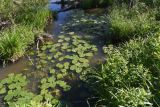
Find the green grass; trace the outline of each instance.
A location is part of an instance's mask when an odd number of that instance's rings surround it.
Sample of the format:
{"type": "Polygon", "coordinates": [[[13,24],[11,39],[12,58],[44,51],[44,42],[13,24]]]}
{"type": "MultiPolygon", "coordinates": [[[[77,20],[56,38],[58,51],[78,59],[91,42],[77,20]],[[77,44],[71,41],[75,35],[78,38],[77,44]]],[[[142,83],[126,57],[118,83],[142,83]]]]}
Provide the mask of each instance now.
{"type": "Polygon", "coordinates": [[[21,9],[16,13],[16,17],[13,19],[15,19],[15,23],[20,23],[25,25],[29,25],[39,30],[43,30],[47,22],[47,18],[50,16],[50,12],[47,7],[48,6],[42,5],[44,6],[39,5],[35,6],[31,6],[27,8],[21,9]]]}
{"type": "Polygon", "coordinates": [[[0,17],[2,18],[10,20],[12,23],[12,24],[11,28],[7,28],[3,31],[0,34],[0,59],[3,60],[16,60],[20,57],[24,55],[26,50],[31,43],[33,43],[35,34],[34,32],[43,32],[44,29],[47,23],[47,19],[50,15],[50,13],[48,9],[46,3],[47,5],[48,1],[40,0],[26,0],[14,2],[9,0],[1,0],[0,3],[0,10],[1,8],[0,17]]]}
{"type": "Polygon", "coordinates": [[[12,59],[17,59],[22,56],[25,52],[29,44],[33,43],[34,38],[34,34],[32,30],[32,27],[28,26],[19,25],[15,26],[14,26],[9,29],[6,30],[1,33],[0,34],[0,58],[4,59],[8,59],[8,61],[10,57],[12,59]]]}
{"type": "Polygon", "coordinates": [[[112,36],[117,39],[120,40],[130,39],[136,37],[145,37],[150,34],[155,32],[160,29],[159,25],[160,25],[158,21],[156,21],[155,14],[153,9],[149,9],[147,6],[142,3],[140,3],[134,6],[130,9],[128,9],[126,5],[124,5],[121,7],[117,6],[113,6],[110,11],[108,16],[111,28],[110,26],[111,37],[112,36]]]}
{"type": "Polygon", "coordinates": [[[151,36],[153,36],[154,37],[149,37],[145,39],[140,39],[132,40],[118,47],[110,46],[104,48],[104,50],[106,54],[106,62],[102,67],[102,68],[92,70],[88,73],[87,78],[89,81],[89,83],[93,85],[93,89],[96,91],[100,98],[100,104],[103,104],[109,106],[129,106],[133,107],[144,106],[144,107],[148,104],[152,104],[156,107],[156,101],[159,105],[159,92],[158,90],[160,89],[158,85],[160,80],[156,80],[160,77],[160,44],[160,34],[156,34],[151,36]],[[134,93],[138,93],[135,96],[134,93]]]}

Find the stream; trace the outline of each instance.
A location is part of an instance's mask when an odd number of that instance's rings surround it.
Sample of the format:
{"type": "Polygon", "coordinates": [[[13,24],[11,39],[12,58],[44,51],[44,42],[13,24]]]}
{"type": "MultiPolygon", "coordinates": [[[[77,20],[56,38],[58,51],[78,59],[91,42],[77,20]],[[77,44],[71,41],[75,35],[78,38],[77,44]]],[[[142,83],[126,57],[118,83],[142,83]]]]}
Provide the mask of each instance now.
{"type": "MultiPolygon", "coordinates": [[[[76,86],[72,88],[73,89],[63,95],[64,98],[61,98],[68,102],[73,106],[70,107],[89,107],[89,106],[86,100],[87,100],[88,96],[91,96],[91,92],[90,94],[89,89],[84,86],[83,87],[83,82],[81,87],[77,87],[79,83],[75,82],[75,84],[73,81],[73,86],[76,86]]],[[[70,21],[70,16],[76,11],[80,11],[78,10],[69,10],[71,11],[61,12],[57,14],[57,19],[52,22],[48,25],[46,26],[47,32],[48,33],[54,36],[53,38],[55,38],[60,35],[61,35],[62,28],[62,24],[63,25],[68,22],[69,19],[70,21]]],[[[29,61],[28,56],[25,56],[18,61],[12,64],[8,64],[4,69],[1,65],[0,70],[1,74],[0,76],[0,80],[4,79],[8,74],[13,73],[23,73],[25,68],[30,69],[32,68],[28,68],[28,63],[29,61]]],[[[94,66],[96,65],[98,60],[104,61],[104,55],[102,49],[102,48],[105,43],[101,42],[102,43],[97,42],[97,41],[96,37],[92,42],[98,47],[98,51],[96,55],[94,56],[90,62],[91,64],[89,65],[94,66]]],[[[52,12],[53,11],[59,10],[65,8],[59,4],[55,4],[51,3],[49,4],[49,8],[52,12]]],[[[51,2],[55,2],[59,0],[51,0],[51,2]]],[[[99,41],[101,41],[100,39],[99,41]]]]}
{"type": "MultiPolygon", "coordinates": [[[[29,61],[27,56],[25,56],[19,60],[18,61],[14,63],[8,64],[4,67],[1,65],[0,68],[1,75],[0,76],[0,80],[1,80],[8,76],[8,74],[13,73],[22,73],[24,70],[25,69],[28,67],[28,63],[29,61]]],[[[46,26],[47,32],[48,33],[52,34],[52,35],[56,36],[60,35],[60,33],[62,29],[62,25],[67,21],[67,17],[70,15],[70,11],[66,11],[68,12],[62,12],[57,15],[57,20],[56,20],[48,25],[46,26]]],[[[51,11],[55,11],[61,9],[61,5],[51,3],[49,4],[49,8],[51,11]]],[[[51,0],[51,2],[54,2],[58,0],[56,0],[51,0]]]]}

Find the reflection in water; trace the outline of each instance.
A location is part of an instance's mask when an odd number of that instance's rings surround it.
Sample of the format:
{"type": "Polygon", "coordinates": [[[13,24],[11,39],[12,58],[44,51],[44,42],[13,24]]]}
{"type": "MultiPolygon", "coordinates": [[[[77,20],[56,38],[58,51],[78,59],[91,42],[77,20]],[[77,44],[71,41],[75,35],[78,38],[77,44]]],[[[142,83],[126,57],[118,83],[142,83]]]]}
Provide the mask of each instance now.
{"type": "MultiPolygon", "coordinates": [[[[48,26],[48,30],[50,31],[47,31],[55,36],[61,35],[60,34],[60,33],[62,29],[62,25],[66,23],[67,20],[70,20],[67,18],[71,15],[71,11],[67,11],[65,12],[61,12],[57,14],[57,20],[56,20],[48,26]]],[[[65,6],[65,5],[51,3],[49,5],[49,9],[52,11],[58,11],[66,7],[65,6]]],[[[61,0],[51,0],[51,2],[54,2],[59,1],[61,0]]]]}
{"type": "Polygon", "coordinates": [[[19,60],[19,61],[12,64],[7,65],[5,68],[0,67],[0,80],[5,79],[3,78],[7,77],[8,74],[13,73],[20,73],[24,71],[24,70],[27,66],[28,59],[27,58],[23,58],[19,60]]]}

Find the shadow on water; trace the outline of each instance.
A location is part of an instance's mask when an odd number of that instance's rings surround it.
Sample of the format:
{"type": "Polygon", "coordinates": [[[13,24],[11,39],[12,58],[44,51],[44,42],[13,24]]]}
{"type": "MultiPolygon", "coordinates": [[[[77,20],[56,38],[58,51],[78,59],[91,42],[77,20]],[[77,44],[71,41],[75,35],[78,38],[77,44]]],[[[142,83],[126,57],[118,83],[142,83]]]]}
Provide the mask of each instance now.
{"type": "MultiPolygon", "coordinates": [[[[71,14],[72,11],[65,11],[67,12],[62,12],[58,13],[56,17],[57,17],[56,20],[53,20],[55,21],[47,26],[48,32],[54,35],[55,36],[61,35],[60,34],[60,33],[62,29],[62,25],[65,24],[71,14]]],[[[63,5],[63,6],[59,4],[50,3],[49,5],[49,9],[52,11],[57,11],[62,9],[66,7],[64,6],[68,6],[67,5],[63,5]]],[[[61,0],[51,0],[51,2],[56,2],[61,0]]]]}

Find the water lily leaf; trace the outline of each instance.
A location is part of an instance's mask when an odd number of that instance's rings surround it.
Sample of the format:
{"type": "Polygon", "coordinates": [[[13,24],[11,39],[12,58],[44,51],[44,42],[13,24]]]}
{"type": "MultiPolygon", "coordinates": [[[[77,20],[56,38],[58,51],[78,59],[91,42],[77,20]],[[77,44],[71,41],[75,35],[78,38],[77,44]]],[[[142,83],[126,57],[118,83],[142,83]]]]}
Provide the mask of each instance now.
{"type": "Polygon", "coordinates": [[[52,45],[47,45],[46,47],[49,49],[50,48],[52,48],[52,45]]]}
{"type": "Polygon", "coordinates": [[[70,67],[70,70],[76,70],[77,66],[73,65],[70,67]]]}
{"type": "Polygon", "coordinates": [[[67,33],[70,35],[74,35],[76,33],[72,32],[67,33]]]}
{"type": "Polygon", "coordinates": [[[36,68],[39,69],[43,67],[41,65],[37,65],[36,68]]]}
{"type": "Polygon", "coordinates": [[[61,52],[57,52],[54,56],[55,59],[56,57],[56,59],[61,55],[63,54],[61,52]]]}
{"type": "Polygon", "coordinates": [[[44,45],[41,49],[43,51],[47,49],[47,46],[44,45]]]}
{"type": "Polygon", "coordinates": [[[51,74],[55,74],[55,70],[54,69],[50,69],[49,71],[51,74]]]}
{"type": "Polygon", "coordinates": [[[58,42],[60,42],[60,43],[64,41],[63,39],[59,39],[58,42]]]}
{"type": "Polygon", "coordinates": [[[70,41],[70,39],[71,38],[67,37],[63,40],[70,41]]]}
{"type": "Polygon", "coordinates": [[[53,45],[53,42],[46,42],[47,45],[53,45]]]}
{"type": "Polygon", "coordinates": [[[62,79],[63,77],[63,75],[59,73],[57,75],[57,79],[62,79]]]}
{"type": "Polygon", "coordinates": [[[57,51],[56,50],[53,46],[49,51],[49,52],[53,53],[57,51]]]}
{"type": "Polygon", "coordinates": [[[53,46],[57,47],[60,47],[61,45],[62,44],[58,43],[53,46]]]}
{"type": "Polygon", "coordinates": [[[81,67],[81,63],[78,62],[74,64],[78,67],[81,67]]]}
{"type": "Polygon", "coordinates": [[[76,64],[78,61],[78,59],[73,59],[72,62],[74,64],[76,64]]]}
{"type": "Polygon", "coordinates": [[[88,59],[84,58],[79,58],[79,61],[83,63],[84,62],[85,63],[89,63],[88,59]]]}
{"type": "Polygon", "coordinates": [[[64,60],[64,57],[61,57],[57,60],[62,61],[64,60]]]}
{"type": "Polygon", "coordinates": [[[64,73],[68,71],[65,69],[61,69],[61,73],[62,72],[64,73]]]}
{"type": "Polygon", "coordinates": [[[65,50],[68,52],[69,52],[73,51],[70,49],[65,50]]]}
{"type": "Polygon", "coordinates": [[[79,43],[75,41],[71,43],[74,45],[77,46],[79,43]]]}
{"type": "Polygon", "coordinates": [[[48,56],[47,59],[50,60],[52,59],[52,56],[48,56]]]}
{"type": "Polygon", "coordinates": [[[47,61],[45,60],[41,60],[42,65],[43,64],[47,64],[47,61]]]}
{"type": "Polygon", "coordinates": [[[65,58],[68,59],[73,59],[73,57],[69,55],[66,55],[65,58]]]}
{"type": "Polygon", "coordinates": [[[89,68],[89,63],[83,63],[82,66],[87,68],[88,66],[89,68]]]}
{"type": "Polygon", "coordinates": [[[99,50],[95,47],[91,49],[96,52],[97,51],[99,50]]]}
{"type": "Polygon", "coordinates": [[[92,55],[93,57],[93,53],[86,53],[85,56],[91,57],[92,55]]]}
{"type": "Polygon", "coordinates": [[[62,43],[63,46],[68,46],[70,44],[68,43],[62,43]]]}
{"type": "Polygon", "coordinates": [[[55,65],[57,66],[55,67],[62,69],[63,67],[63,65],[59,63],[55,65]]]}
{"type": "Polygon", "coordinates": [[[76,70],[77,73],[81,73],[82,72],[82,68],[81,67],[77,67],[76,70]]]}
{"type": "Polygon", "coordinates": [[[77,52],[77,50],[76,49],[72,49],[72,52],[77,52]]]}
{"type": "Polygon", "coordinates": [[[42,84],[46,83],[47,81],[46,77],[45,79],[44,77],[41,81],[42,84]]]}
{"type": "Polygon", "coordinates": [[[5,88],[1,88],[0,90],[0,94],[2,94],[6,93],[6,89],[5,88]]]}
{"type": "Polygon", "coordinates": [[[59,36],[60,40],[61,39],[65,38],[65,36],[59,36]]]}
{"type": "Polygon", "coordinates": [[[85,57],[85,54],[80,53],[79,55],[81,58],[85,57]]]}
{"type": "Polygon", "coordinates": [[[52,60],[50,61],[53,63],[56,61],[52,60]]]}
{"type": "Polygon", "coordinates": [[[61,49],[63,50],[65,50],[69,47],[65,46],[62,46],[61,49]]]}

